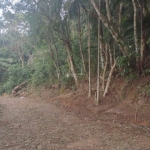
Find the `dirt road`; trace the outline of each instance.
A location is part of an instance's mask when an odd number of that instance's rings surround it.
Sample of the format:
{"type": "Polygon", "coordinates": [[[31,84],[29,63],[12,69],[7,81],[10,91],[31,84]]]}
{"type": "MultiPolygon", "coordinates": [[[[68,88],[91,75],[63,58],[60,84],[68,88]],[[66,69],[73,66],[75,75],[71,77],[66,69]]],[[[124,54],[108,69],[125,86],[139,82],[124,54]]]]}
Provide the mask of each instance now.
{"type": "Polygon", "coordinates": [[[150,150],[150,138],[143,135],[138,134],[134,134],[130,132],[130,128],[113,123],[109,123],[101,121],[101,119],[94,121],[90,121],[86,118],[78,117],[75,113],[66,111],[64,108],[59,107],[47,102],[41,101],[37,101],[28,99],[12,98],[0,98],[0,104],[2,108],[3,113],[0,118],[0,150],[150,150]]]}

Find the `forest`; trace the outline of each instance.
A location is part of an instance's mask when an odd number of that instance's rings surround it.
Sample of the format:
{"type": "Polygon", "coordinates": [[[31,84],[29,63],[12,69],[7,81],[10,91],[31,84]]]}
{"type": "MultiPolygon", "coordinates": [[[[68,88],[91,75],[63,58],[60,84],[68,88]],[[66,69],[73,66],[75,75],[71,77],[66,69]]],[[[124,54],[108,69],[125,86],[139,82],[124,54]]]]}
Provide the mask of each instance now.
{"type": "MultiPolygon", "coordinates": [[[[28,82],[28,87],[38,87],[42,86],[49,87],[57,83],[60,86],[72,87],[75,91],[77,89],[81,81],[86,79],[88,82],[88,97],[91,97],[92,91],[92,87],[95,86],[96,92],[95,91],[96,100],[95,104],[99,105],[102,95],[104,98],[108,92],[109,94],[109,87],[113,78],[121,77],[126,79],[133,80],[150,74],[150,0],[90,0],[21,0],[17,1],[7,0],[0,0],[0,8],[1,12],[0,21],[0,94],[9,93],[18,85],[24,82],[28,82]],[[96,80],[96,85],[91,84],[94,77],[96,80]]],[[[147,86],[147,92],[150,96],[150,86],[147,86]]]]}

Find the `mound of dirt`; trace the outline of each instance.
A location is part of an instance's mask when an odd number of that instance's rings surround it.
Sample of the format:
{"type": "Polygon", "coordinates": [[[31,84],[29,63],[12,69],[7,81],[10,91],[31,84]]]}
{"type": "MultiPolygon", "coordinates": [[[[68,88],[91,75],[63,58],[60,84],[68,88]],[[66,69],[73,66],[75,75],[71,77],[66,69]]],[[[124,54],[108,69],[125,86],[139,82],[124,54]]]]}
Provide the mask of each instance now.
{"type": "MultiPolygon", "coordinates": [[[[89,119],[95,120],[101,116],[103,117],[103,120],[113,122],[125,123],[129,124],[130,123],[138,125],[143,125],[149,127],[150,127],[150,115],[149,117],[150,111],[150,99],[148,95],[145,95],[144,91],[146,86],[150,84],[150,76],[146,76],[139,79],[136,79],[132,81],[126,80],[121,78],[113,79],[111,86],[109,89],[109,92],[105,98],[101,96],[101,101],[99,106],[95,107],[94,103],[95,97],[96,82],[94,79],[92,82],[93,87],[92,88],[92,94],[91,98],[88,98],[88,82],[86,81],[82,82],[77,90],[71,90],[64,88],[54,88],[46,89],[43,87],[40,89],[38,94],[33,96],[33,93],[30,97],[38,99],[46,100],[46,101],[54,103],[63,107],[69,111],[73,111],[80,116],[85,117],[89,119]]],[[[101,91],[101,95],[103,95],[103,91],[101,91]]]]}

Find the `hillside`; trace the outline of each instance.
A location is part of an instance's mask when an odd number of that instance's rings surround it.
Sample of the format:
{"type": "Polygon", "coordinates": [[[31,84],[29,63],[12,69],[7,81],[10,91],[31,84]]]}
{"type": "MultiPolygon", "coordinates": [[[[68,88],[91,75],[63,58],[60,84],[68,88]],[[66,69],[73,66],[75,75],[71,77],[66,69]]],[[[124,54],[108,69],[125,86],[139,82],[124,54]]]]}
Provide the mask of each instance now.
{"type": "MultiPolygon", "coordinates": [[[[147,128],[149,132],[150,124],[150,115],[149,117],[150,109],[149,111],[150,103],[150,95],[149,91],[150,81],[150,76],[146,76],[139,79],[130,80],[126,80],[122,78],[114,78],[109,89],[109,93],[104,97],[101,96],[100,105],[99,106],[95,106],[94,101],[95,103],[95,91],[96,91],[94,87],[92,89],[92,94],[91,98],[88,98],[88,82],[86,81],[82,82],[77,90],[69,89],[64,87],[60,88],[56,85],[50,88],[46,88],[42,87],[37,91],[37,90],[32,93],[29,97],[34,99],[38,99],[41,101],[46,101],[65,108],[65,109],[69,111],[74,112],[80,116],[84,117],[91,120],[96,120],[100,118],[104,121],[112,122],[116,122],[122,124],[135,125],[136,128],[138,128],[144,132],[146,132],[144,128],[147,128]]],[[[95,85],[95,79],[91,82],[95,85]]],[[[103,91],[101,91],[101,95],[102,95],[103,91]]]]}

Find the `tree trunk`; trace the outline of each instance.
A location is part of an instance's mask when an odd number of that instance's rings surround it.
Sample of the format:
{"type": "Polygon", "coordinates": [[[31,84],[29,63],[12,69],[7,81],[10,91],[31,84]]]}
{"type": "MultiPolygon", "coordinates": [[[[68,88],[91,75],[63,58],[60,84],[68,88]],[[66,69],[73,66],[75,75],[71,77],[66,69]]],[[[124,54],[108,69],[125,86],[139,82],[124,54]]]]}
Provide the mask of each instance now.
{"type": "MultiPolygon", "coordinates": [[[[107,15],[109,23],[110,22],[112,22],[112,18],[109,5],[109,0],[105,0],[106,6],[107,15]]],[[[112,54],[112,50],[110,46],[110,44],[108,44],[109,60],[110,68],[113,66],[113,59],[112,54]]],[[[113,44],[113,41],[112,42],[113,44]]]]}
{"type": "MultiPolygon", "coordinates": [[[[106,6],[107,16],[110,23],[112,20],[110,9],[109,4],[109,0],[105,0],[106,6]]],[[[100,10],[100,9],[99,8],[99,10],[100,10]]]]}
{"type": "Polygon", "coordinates": [[[103,28],[101,20],[100,21],[100,32],[99,30],[100,34],[99,37],[100,35],[99,39],[100,37],[100,60],[101,68],[104,69],[104,61],[105,53],[104,55],[105,46],[102,41],[103,41],[103,28]]]}
{"type": "Polygon", "coordinates": [[[113,45],[113,61],[115,62],[116,57],[116,53],[115,44],[113,43],[112,47],[113,45]]]}
{"type": "Polygon", "coordinates": [[[103,23],[109,31],[117,43],[120,49],[125,56],[128,55],[128,49],[124,42],[120,36],[119,32],[117,30],[111,21],[110,23],[109,20],[103,15],[101,13],[94,0],[91,0],[91,2],[99,17],[103,23]]]}
{"type": "Polygon", "coordinates": [[[12,91],[12,94],[15,96],[19,95],[17,94],[18,92],[19,91],[23,89],[28,83],[27,81],[25,82],[24,82],[15,87],[12,91]]]}
{"type": "Polygon", "coordinates": [[[141,46],[140,59],[140,73],[142,73],[144,68],[144,56],[146,45],[146,41],[144,35],[145,34],[141,31],[142,32],[141,35],[141,46]]]}
{"type": "Polygon", "coordinates": [[[81,56],[83,69],[85,74],[86,74],[86,70],[84,58],[82,50],[82,42],[81,31],[81,27],[80,14],[80,7],[78,2],[79,16],[79,22],[78,20],[79,28],[79,42],[80,54],[81,56]]]}
{"type": "Polygon", "coordinates": [[[119,33],[121,33],[121,22],[122,14],[121,16],[122,10],[122,5],[123,5],[121,1],[119,9],[119,33]]]}
{"type": "MultiPolygon", "coordinates": [[[[95,105],[98,106],[100,102],[100,20],[98,17],[98,54],[97,52],[98,56],[97,69],[97,91],[96,94],[97,92],[96,96],[96,100],[95,105]]],[[[101,0],[99,0],[99,9],[101,5],[101,0]]]]}
{"type": "Polygon", "coordinates": [[[90,49],[91,45],[91,37],[90,33],[91,35],[90,30],[91,30],[90,27],[90,13],[88,13],[88,60],[89,74],[89,88],[88,97],[91,97],[91,47],[90,49]]]}
{"type": "Polygon", "coordinates": [[[141,42],[140,55],[140,65],[139,63],[140,66],[139,71],[140,75],[143,71],[144,65],[144,55],[146,44],[146,42],[143,30],[144,30],[143,27],[143,4],[141,4],[140,7],[141,7],[141,11],[139,12],[141,12],[140,17],[141,31],[141,42]]]}
{"type": "Polygon", "coordinates": [[[24,67],[24,57],[18,45],[18,52],[20,59],[22,67],[23,70],[24,67]]]}
{"type": "Polygon", "coordinates": [[[108,45],[106,43],[105,48],[105,64],[103,72],[103,76],[102,79],[103,77],[102,86],[103,91],[105,88],[105,80],[106,72],[108,64],[108,45]]]}
{"type": "Polygon", "coordinates": [[[139,59],[138,53],[139,55],[138,46],[138,42],[137,29],[137,9],[135,0],[132,0],[132,2],[134,10],[134,38],[135,46],[135,50],[137,57],[136,61],[137,67],[138,69],[139,61],[138,63],[139,59]]]}
{"type": "Polygon", "coordinates": [[[61,71],[60,73],[60,67],[58,57],[58,49],[55,43],[53,33],[52,31],[52,40],[54,45],[56,57],[56,61],[57,69],[56,68],[58,78],[58,82],[60,82],[60,75],[61,71]]]}
{"type": "Polygon", "coordinates": [[[49,49],[50,55],[52,59],[52,61],[56,69],[58,81],[60,81],[60,70],[58,65],[55,61],[53,51],[51,45],[49,43],[49,49]]]}
{"type": "MultiPolygon", "coordinates": [[[[109,62],[110,62],[110,68],[112,68],[113,65],[113,55],[112,54],[113,49],[112,46],[110,46],[110,44],[108,44],[108,50],[109,50],[109,62]]],[[[111,45],[112,45],[112,44],[111,45]]]]}
{"type": "Polygon", "coordinates": [[[101,68],[104,69],[104,54],[103,49],[106,49],[104,48],[104,44],[102,44],[101,40],[100,42],[100,59],[101,63],[99,64],[101,64],[101,68]]]}
{"type": "Polygon", "coordinates": [[[104,92],[103,97],[105,97],[108,92],[108,89],[110,85],[112,76],[113,74],[113,72],[116,66],[116,60],[110,71],[106,85],[105,91],[104,92]]]}
{"type": "Polygon", "coordinates": [[[76,72],[75,67],[72,56],[71,57],[71,53],[72,49],[71,46],[69,42],[66,42],[66,48],[68,55],[69,65],[70,63],[69,67],[70,65],[70,69],[72,73],[75,83],[76,87],[78,86],[78,78],[76,72]]]}
{"type": "Polygon", "coordinates": [[[20,58],[22,66],[22,70],[24,67],[24,59],[22,54],[20,54],[20,58]]]}

